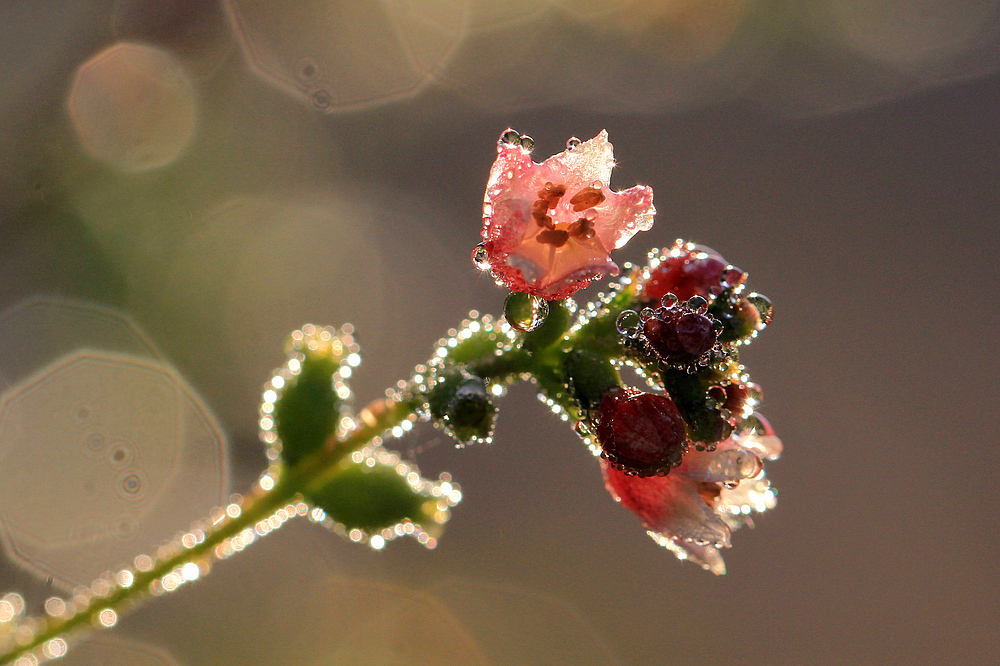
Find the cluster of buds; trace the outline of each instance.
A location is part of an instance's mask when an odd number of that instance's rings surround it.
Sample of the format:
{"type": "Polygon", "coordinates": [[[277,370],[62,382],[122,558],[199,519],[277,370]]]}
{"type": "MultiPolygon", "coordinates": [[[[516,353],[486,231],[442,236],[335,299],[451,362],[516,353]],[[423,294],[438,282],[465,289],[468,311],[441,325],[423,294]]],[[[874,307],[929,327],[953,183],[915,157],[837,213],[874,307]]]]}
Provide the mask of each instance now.
{"type": "Polygon", "coordinates": [[[750,521],[750,514],[773,507],[775,495],[764,475],[764,462],[778,457],[782,446],[757,409],[762,395],[739,362],[739,348],[750,343],[771,320],[771,302],[757,293],[745,293],[746,274],[711,249],[680,241],[666,251],[653,251],[645,268],[634,269],[597,302],[581,309],[576,325],[562,328],[545,321],[547,311],[577,310],[569,296],[596,277],[620,273],[608,253],[652,225],[652,190],[641,185],[619,193],[609,188],[613,157],[605,131],[586,143],[571,138],[565,151],[536,165],[529,156],[534,143],[510,129],[501,136],[486,192],[481,243],[474,255],[476,264],[513,292],[507,303],[533,298],[531,316],[505,308],[510,325],[521,333],[514,339],[544,373],[530,373],[541,389],[543,398],[562,418],[575,418],[580,435],[600,457],[605,483],[612,497],[641,517],[651,537],[684,559],[690,559],[715,572],[725,571],[719,549],[729,546],[731,530],[750,521]],[[648,382],[645,390],[625,385],[618,371],[624,364],[632,367],[648,382]]]}

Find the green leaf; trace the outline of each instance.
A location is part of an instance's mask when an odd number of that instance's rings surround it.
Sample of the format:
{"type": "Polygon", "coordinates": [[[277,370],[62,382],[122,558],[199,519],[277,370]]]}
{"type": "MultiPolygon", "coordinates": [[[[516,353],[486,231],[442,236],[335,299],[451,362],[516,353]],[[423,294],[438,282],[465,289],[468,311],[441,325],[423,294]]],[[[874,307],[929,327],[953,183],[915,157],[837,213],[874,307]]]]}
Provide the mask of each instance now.
{"type": "Polygon", "coordinates": [[[421,506],[429,500],[420,494],[392,467],[377,465],[373,468],[359,464],[351,464],[337,473],[320,489],[312,493],[310,498],[315,505],[322,509],[335,521],[341,523],[348,529],[358,528],[370,533],[387,527],[391,527],[407,519],[418,524],[428,523],[428,517],[421,506]]]}
{"type": "Polygon", "coordinates": [[[300,365],[300,373],[287,383],[274,408],[275,430],[282,444],[282,457],[287,464],[293,465],[304,456],[322,447],[326,439],[336,431],[341,402],[333,386],[333,377],[339,368],[339,363],[329,356],[318,354],[306,354],[300,365]]]}

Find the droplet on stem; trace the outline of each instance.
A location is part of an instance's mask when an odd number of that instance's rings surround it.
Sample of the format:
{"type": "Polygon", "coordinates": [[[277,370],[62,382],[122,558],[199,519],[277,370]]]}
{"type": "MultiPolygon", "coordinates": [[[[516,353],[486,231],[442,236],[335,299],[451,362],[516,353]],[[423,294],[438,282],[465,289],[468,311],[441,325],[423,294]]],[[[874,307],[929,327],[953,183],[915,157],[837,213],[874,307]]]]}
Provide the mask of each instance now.
{"type": "Polygon", "coordinates": [[[548,302],[541,298],[522,292],[512,292],[506,297],[504,305],[504,315],[508,323],[517,330],[523,332],[529,332],[535,330],[543,324],[549,312],[548,302]]]}
{"type": "Polygon", "coordinates": [[[582,143],[580,139],[574,136],[567,140],[566,147],[567,150],[572,150],[576,147],[582,143]]]}

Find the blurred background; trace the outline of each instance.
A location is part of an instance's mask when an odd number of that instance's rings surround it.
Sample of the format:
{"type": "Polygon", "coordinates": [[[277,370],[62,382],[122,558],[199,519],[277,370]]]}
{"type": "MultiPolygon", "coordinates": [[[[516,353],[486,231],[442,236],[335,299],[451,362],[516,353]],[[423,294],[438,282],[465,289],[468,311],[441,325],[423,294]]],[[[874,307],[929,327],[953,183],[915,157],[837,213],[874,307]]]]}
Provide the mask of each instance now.
{"type": "Polygon", "coordinates": [[[525,384],[502,400],[495,444],[458,451],[427,425],[395,444],[430,477],[449,470],[466,495],[436,551],[404,539],[379,552],[351,544],[306,521],[295,521],[179,592],[146,604],[65,659],[71,664],[675,664],[988,663],[998,651],[997,513],[990,498],[997,468],[998,187],[1000,183],[1000,2],[993,0],[119,0],[5,0],[0,6],[0,506],[4,551],[0,589],[23,593],[30,610],[155,546],[252,483],[267,464],[256,426],[261,386],[283,361],[283,337],[306,322],[356,325],[364,362],[351,380],[360,406],[428,359],[432,344],[471,309],[497,313],[504,295],[468,259],[479,237],[483,190],[498,135],[509,126],[535,137],[537,161],[606,128],[616,149],[615,188],[647,183],[656,191],[657,223],[615,256],[632,262],[680,237],[715,247],[776,304],[776,320],[743,357],[787,449],[767,470],[779,493],[778,507],[735,535],[725,577],[715,577],[659,548],[604,489],[595,459],[525,384]]]}

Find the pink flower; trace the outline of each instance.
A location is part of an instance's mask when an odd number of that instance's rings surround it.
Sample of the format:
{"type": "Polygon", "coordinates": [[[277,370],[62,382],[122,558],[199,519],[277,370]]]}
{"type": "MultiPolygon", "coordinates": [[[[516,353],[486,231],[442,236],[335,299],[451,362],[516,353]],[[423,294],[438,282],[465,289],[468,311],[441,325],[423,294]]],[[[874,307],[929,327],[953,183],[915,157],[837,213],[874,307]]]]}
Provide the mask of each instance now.
{"type": "Polygon", "coordinates": [[[725,564],[719,550],[730,547],[731,532],[743,524],[752,524],[749,513],[762,512],[774,506],[775,494],[764,474],[762,461],[776,459],[781,451],[781,442],[766,425],[765,434],[751,432],[735,435],[720,443],[714,452],[689,450],[678,467],[665,476],[638,477],[626,474],[601,461],[601,467],[607,489],[615,500],[638,515],[652,538],[682,559],[689,559],[716,574],[725,574],[725,564]]]}
{"type": "Polygon", "coordinates": [[[616,275],[619,267],[610,259],[609,252],[622,246],[637,232],[651,228],[655,211],[652,203],[652,189],[639,185],[619,193],[608,188],[614,163],[613,150],[605,131],[583,143],[570,143],[565,151],[538,164],[532,161],[529,150],[516,139],[516,133],[508,129],[497,144],[498,156],[491,170],[484,201],[482,235],[490,267],[495,277],[511,289],[550,300],[565,298],[601,275],[616,275]]]}

